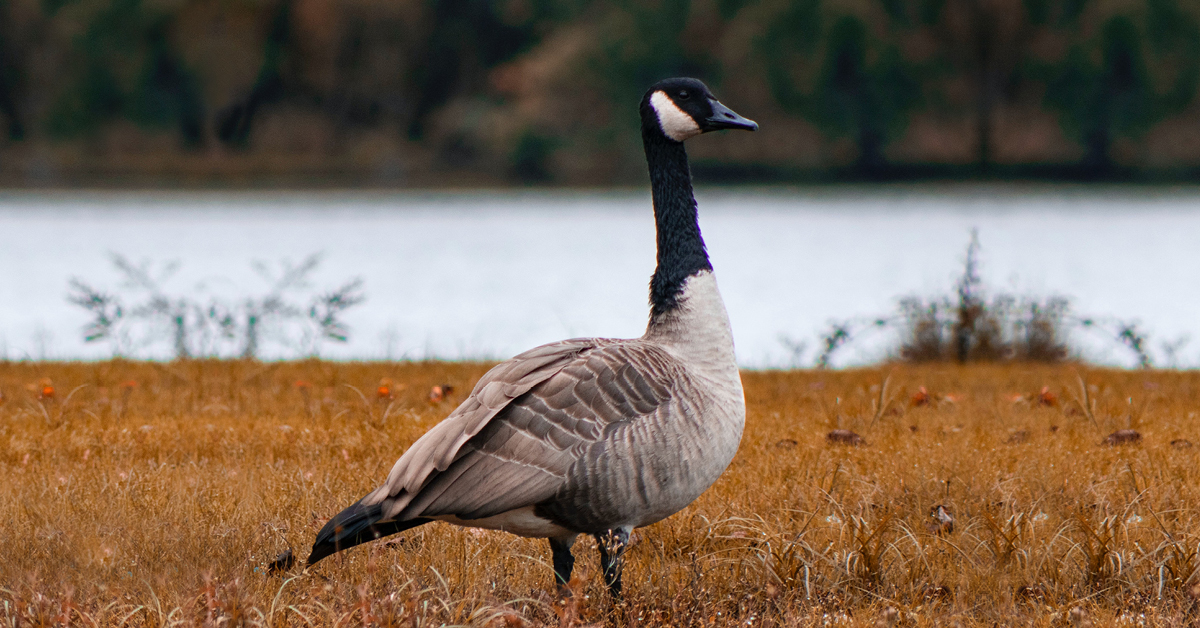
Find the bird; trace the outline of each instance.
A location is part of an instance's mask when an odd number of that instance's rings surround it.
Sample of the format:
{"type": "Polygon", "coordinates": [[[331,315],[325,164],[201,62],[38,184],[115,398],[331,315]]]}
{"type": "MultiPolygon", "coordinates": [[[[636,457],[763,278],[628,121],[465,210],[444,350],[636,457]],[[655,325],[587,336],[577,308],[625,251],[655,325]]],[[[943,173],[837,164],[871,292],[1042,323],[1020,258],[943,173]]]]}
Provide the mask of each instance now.
{"type": "Polygon", "coordinates": [[[641,131],[649,174],[656,227],[657,264],[650,283],[650,317],[644,336],[631,339],[578,338],[536,347],[494,367],[481,378],[464,402],[402,453],[382,485],[329,520],[317,534],[306,568],[337,552],[434,521],[549,539],[555,583],[565,596],[575,561],[571,549],[579,535],[592,535],[597,541],[605,585],[614,599],[621,599],[623,558],[632,530],[658,522],[688,506],[715,482],[731,462],[739,446],[745,420],[744,394],[735,358],[731,326],[702,237],[684,140],[719,129],[757,130],[759,126],[720,103],[704,83],[694,78],[673,78],[651,85],[640,103],[641,131]]]}

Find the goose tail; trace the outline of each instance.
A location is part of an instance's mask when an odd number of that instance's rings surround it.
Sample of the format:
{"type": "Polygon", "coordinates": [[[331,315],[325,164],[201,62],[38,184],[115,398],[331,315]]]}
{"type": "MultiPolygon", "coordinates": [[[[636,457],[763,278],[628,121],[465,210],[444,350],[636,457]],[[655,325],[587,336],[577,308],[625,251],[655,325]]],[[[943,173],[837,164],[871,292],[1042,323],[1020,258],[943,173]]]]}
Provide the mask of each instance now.
{"type": "Polygon", "coordinates": [[[306,562],[310,566],[337,552],[377,539],[404,531],[431,521],[427,518],[417,518],[401,521],[381,521],[383,504],[365,505],[360,501],[350,506],[328,521],[318,533],[310,555],[306,562]]]}

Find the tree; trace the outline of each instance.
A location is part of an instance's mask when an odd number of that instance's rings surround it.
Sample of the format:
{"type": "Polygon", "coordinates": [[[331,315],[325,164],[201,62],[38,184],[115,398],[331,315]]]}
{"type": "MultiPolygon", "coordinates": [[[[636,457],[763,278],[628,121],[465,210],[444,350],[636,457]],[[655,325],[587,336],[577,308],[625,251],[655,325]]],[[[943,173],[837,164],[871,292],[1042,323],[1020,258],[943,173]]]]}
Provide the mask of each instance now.
{"type": "Polygon", "coordinates": [[[107,3],[85,3],[45,2],[43,6],[48,18],[66,22],[77,20],[84,23],[82,33],[74,41],[64,83],[49,116],[48,125],[52,134],[61,138],[70,138],[93,133],[117,119],[128,119],[148,128],[177,126],[185,146],[194,147],[201,143],[203,135],[203,99],[195,77],[172,48],[170,40],[171,13],[158,8],[148,8],[139,0],[113,0],[107,3]],[[74,13],[65,17],[57,14],[67,10],[69,3],[74,13]]]}
{"type": "Polygon", "coordinates": [[[1030,41],[1040,32],[1039,8],[1046,0],[968,0],[957,2],[922,0],[915,9],[920,24],[927,29],[938,44],[936,64],[944,69],[942,76],[964,79],[971,89],[971,107],[976,129],[976,166],[984,172],[992,165],[993,157],[995,112],[1006,98],[1019,89],[1020,73],[1027,56],[1030,41]]]}
{"type": "Polygon", "coordinates": [[[858,152],[853,168],[858,176],[869,178],[884,176],[887,165],[883,148],[903,131],[908,113],[920,100],[920,85],[912,75],[912,68],[901,56],[896,39],[873,37],[866,21],[857,15],[840,15],[827,30],[823,29],[819,2],[808,0],[792,4],[774,19],[772,26],[758,42],[758,47],[765,60],[768,80],[774,98],[787,111],[805,117],[833,137],[849,136],[854,139],[858,152]],[[812,63],[817,41],[825,43],[816,63],[812,63]]]}
{"type": "Polygon", "coordinates": [[[24,136],[25,130],[23,120],[17,104],[19,86],[21,82],[21,64],[17,62],[18,51],[14,42],[10,41],[9,27],[15,24],[8,0],[0,0],[0,117],[7,118],[7,136],[12,140],[21,140],[24,136]]]}
{"type": "MultiPolygon", "coordinates": [[[[1061,113],[1064,130],[1083,144],[1085,153],[1081,163],[1087,173],[1097,177],[1109,174],[1115,169],[1111,146],[1118,137],[1138,137],[1156,123],[1183,110],[1194,97],[1200,77],[1200,27],[1195,16],[1181,9],[1175,0],[1147,0],[1142,8],[1107,16],[1092,16],[1104,24],[1097,35],[1091,36],[1085,28],[1072,28],[1073,40],[1064,59],[1041,69],[1050,77],[1046,94],[1046,103],[1061,113]]],[[[1071,24],[1080,17],[1068,14],[1061,18],[1071,24]]]]}

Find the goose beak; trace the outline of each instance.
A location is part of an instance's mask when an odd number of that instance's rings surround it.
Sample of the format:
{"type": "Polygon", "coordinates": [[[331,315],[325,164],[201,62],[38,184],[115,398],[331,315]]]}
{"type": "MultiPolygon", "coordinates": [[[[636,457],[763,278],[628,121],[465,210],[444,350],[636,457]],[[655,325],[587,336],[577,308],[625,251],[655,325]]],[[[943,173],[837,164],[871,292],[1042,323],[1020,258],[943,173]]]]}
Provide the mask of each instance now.
{"type": "Polygon", "coordinates": [[[712,115],[705,120],[703,132],[725,129],[738,129],[750,131],[758,131],[758,124],[739,115],[714,99],[709,101],[712,108],[712,115]]]}

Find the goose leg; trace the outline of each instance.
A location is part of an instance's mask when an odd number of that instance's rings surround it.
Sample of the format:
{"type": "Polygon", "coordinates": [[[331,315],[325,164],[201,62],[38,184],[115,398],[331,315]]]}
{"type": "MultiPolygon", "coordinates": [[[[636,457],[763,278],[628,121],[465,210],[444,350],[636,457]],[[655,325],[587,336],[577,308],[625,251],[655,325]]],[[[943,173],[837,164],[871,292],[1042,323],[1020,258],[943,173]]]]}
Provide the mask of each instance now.
{"type": "Polygon", "coordinates": [[[556,538],[550,538],[549,541],[552,552],[552,558],[555,580],[560,595],[568,595],[571,591],[566,587],[570,580],[575,560],[571,551],[572,547],[576,539],[576,535],[566,537],[556,538]]]}
{"type": "Polygon", "coordinates": [[[622,557],[628,545],[631,530],[627,528],[616,528],[595,536],[599,549],[601,566],[603,570],[605,583],[608,587],[613,598],[619,600],[622,596],[622,588],[621,577],[623,565],[622,557]]]}

